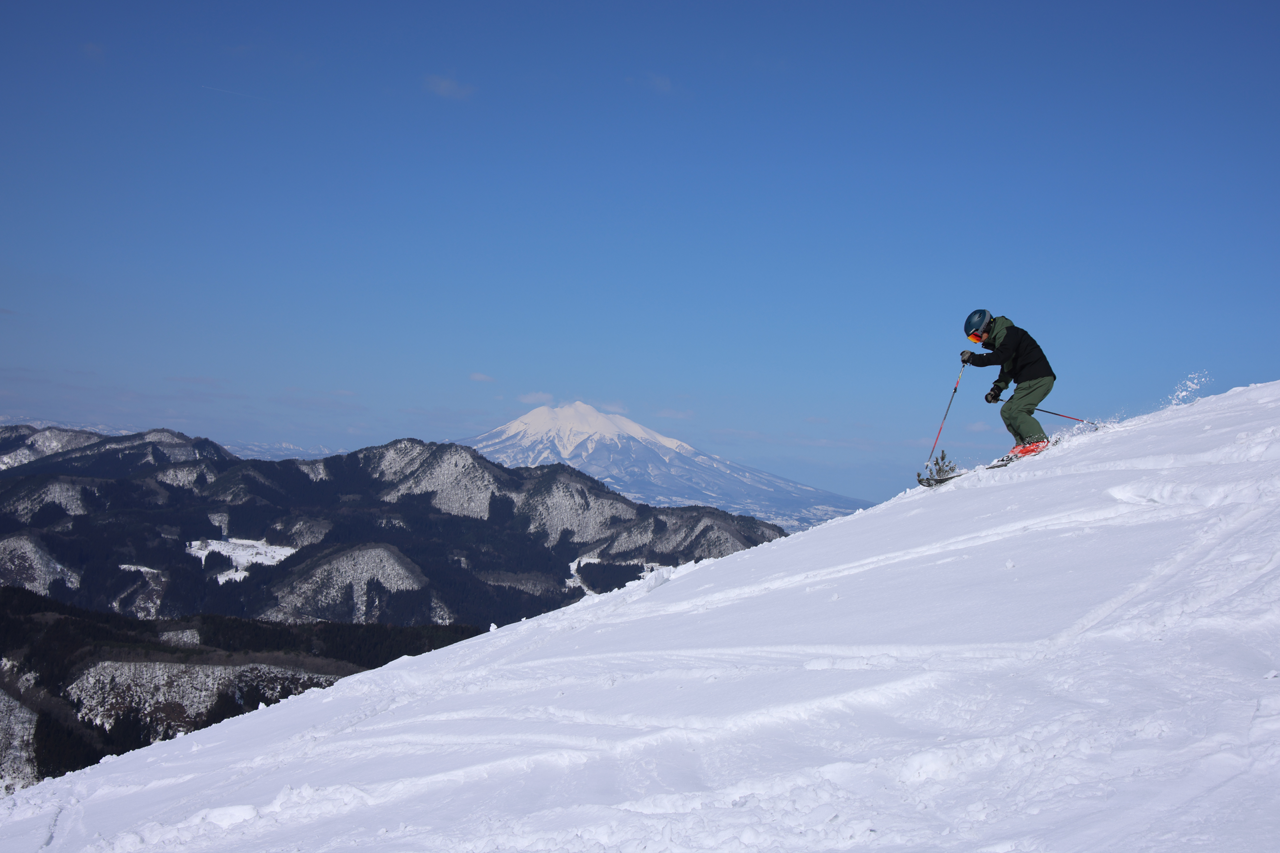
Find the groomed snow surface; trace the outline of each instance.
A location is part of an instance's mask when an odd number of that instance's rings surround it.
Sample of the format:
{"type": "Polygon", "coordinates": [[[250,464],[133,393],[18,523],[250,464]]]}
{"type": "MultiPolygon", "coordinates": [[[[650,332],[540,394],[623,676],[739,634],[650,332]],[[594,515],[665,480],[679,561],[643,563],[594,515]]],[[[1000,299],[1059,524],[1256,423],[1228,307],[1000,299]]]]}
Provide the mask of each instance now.
{"type": "Polygon", "coordinates": [[[914,489],[878,507],[730,557],[661,572],[618,591],[315,691],[272,707],[20,792],[0,803],[0,847],[6,851],[772,851],[1263,851],[1280,845],[1280,382],[1240,389],[1068,439],[1041,455],[1002,470],[974,473],[934,490],[914,489]]]}

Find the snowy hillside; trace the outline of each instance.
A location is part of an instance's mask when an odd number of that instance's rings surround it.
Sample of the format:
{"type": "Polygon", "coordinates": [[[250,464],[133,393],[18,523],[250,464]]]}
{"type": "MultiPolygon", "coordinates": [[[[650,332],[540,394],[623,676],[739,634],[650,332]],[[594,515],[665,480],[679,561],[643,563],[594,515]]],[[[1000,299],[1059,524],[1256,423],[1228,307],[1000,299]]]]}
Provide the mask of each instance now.
{"type": "Polygon", "coordinates": [[[287,700],[278,705],[20,792],[0,802],[0,847],[7,851],[343,851],[1026,851],[1274,851],[1280,831],[1280,382],[1230,392],[1074,438],[1007,469],[975,473],[933,490],[918,488],[867,511],[727,557],[661,572],[617,591],[287,700]]]}
{"type": "Polygon", "coordinates": [[[308,460],[316,460],[335,455],[343,455],[350,451],[343,449],[334,449],[321,445],[305,448],[286,442],[277,442],[271,443],[234,441],[222,444],[228,451],[243,459],[272,460],[276,461],[293,459],[308,460]]]}
{"type": "Polygon", "coordinates": [[[491,460],[510,468],[565,463],[597,479],[634,500],[654,506],[704,505],[759,518],[792,532],[869,507],[872,503],[830,493],[704,454],[684,442],[660,434],[620,415],[602,413],[589,405],[579,402],[555,408],[542,406],[486,434],[456,442],[475,448],[491,460]]]}
{"type": "Polygon", "coordinates": [[[50,426],[39,428],[33,425],[0,426],[0,470],[15,467],[48,455],[83,446],[101,440],[103,436],[95,432],[50,426]]]}

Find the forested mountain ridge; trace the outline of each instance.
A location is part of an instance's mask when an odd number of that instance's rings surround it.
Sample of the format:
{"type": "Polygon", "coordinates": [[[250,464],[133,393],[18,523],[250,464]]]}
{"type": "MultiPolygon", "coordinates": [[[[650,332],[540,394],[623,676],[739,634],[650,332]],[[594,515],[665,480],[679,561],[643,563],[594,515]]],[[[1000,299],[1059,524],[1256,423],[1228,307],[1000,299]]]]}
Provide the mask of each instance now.
{"type": "Polygon", "coordinates": [[[90,765],[103,758],[197,729],[402,657],[424,653],[479,633],[479,629],[462,626],[405,627],[337,624],[280,625],[207,615],[178,620],[144,620],[72,607],[16,587],[0,588],[0,793],[9,793],[43,778],[90,765]]]}
{"type": "Polygon", "coordinates": [[[402,624],[503,624],[560,607],[591,589],[604,590],[638,576],[645,565],[668,565],[725,555],[784,535],[776,526],[705,507],[654,508],[635,503],[567,465],[506,469],[467,447],[406,439],[320,460],[242,460],[212,441],[166,430],[95,439],[82,431],[0,428],[0,527],[0,581],[85,607],[157,619],[206,612],[290,622],[318,620],[402,624]],[[227,557],[226,548],[198,546],[228,540],[260,541],[281,547],[276,559],[258,562],[227,557]]]}

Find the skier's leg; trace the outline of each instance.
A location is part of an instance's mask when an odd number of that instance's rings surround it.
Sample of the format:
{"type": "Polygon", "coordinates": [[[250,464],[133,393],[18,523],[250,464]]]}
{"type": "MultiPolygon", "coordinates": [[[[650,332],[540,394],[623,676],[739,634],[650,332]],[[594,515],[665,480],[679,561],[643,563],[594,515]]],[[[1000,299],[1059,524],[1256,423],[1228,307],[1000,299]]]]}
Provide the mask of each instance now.
{"type": "Polygon", "coordinates": [[[1012,399],[1005,403],[1001,410],[1001,416],[1007,430],[1014,439],[1015,447],[1024,444],[1023,438],[1017,430],[1011,417],[1012,413],[1011,405],[1012,399]]]}
{"type": "Polygon", "coordinates": [[[1001,415],[1009,430],[1015,437],[1018,444],[1028,444],[1047,440],[1047,436],[1042,426],[1033,415],[1036,408],[1048,395],[1052,389],[1055,381],[1053,377],[1045,377],[1017,384],[1013,397],[1002,406],[1001,415]]]}

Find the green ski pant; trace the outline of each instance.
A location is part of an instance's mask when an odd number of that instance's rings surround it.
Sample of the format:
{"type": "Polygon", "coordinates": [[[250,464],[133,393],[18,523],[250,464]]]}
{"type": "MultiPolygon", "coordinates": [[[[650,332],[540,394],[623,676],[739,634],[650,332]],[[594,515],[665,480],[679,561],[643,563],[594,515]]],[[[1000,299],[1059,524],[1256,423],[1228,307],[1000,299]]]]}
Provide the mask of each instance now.
{"type": "Polygon", "coordinates": [[[1035,409],[1050,394],[1055,381],[1055,377],[1042,377],[1017,384],[1013,396],[1002,406],[1001,415],[1007,429],[1019,445],[1047,440],[1047,436],[1041,425],[1033,416],[1035,409]]]}

